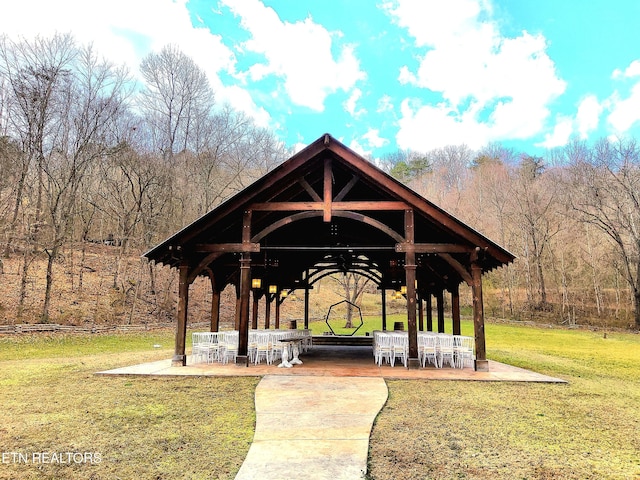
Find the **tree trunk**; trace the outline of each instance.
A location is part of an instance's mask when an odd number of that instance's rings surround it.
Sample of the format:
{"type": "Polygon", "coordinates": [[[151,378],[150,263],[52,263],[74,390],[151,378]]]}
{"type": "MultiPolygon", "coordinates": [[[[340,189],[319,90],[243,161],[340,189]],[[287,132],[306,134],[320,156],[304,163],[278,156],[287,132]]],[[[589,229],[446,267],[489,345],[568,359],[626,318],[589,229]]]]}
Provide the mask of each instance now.
{"type": "Polygon", "coordinates": [[[635,309],[634,313],[635,323],[635,328],[640,330],[640,290],[636,289],[635,288],[634,295],[634,305],[635,309]]]}
{"type": "Polygon", "coordinates": [[[20,288],[20,293],[17,314],[18,321],[22,321],[22,318],[26,296],[26,289],[28,274],[28,270],[30,262],[28,258],[30,250],[26,244],[23,251],[23,259],[21,275],[20,288]]]}
{"type": "Polygon", "coordinates": [[[45,294],[41,320],[42,323],[47,323],[49,320],[49,312],[51,300],[51,295],[53,283],[53,267],[54,261],[57,256],[59,252],[59,248],[57,246],[50,250],[46,250],[48,257],[47,267],[46,274],[46,279],[45,294]]]}
{"type": "MultiPolygon", "coordinates": [[[[635,323],[635,328],[640,330],[640,287],[639,289],[640,283],[640,259],[636,264],[636,282],[633,287],[634,297],[634,305],[635,309],[634,313],[635,323]]],[[[637,250],[640,251],[640,246],[639,244],[637,250]]]]}
{"type": "Polygon", "coordinates": [[[352,320],[353,316],[353,312],[351,303],[351,290],[350,279],[346,277],[343,283],[345,293],[345,297],[349,303],[347,303],[346,308],[347,308],[346,315],[346,322],[344,328],[353,328],[353,324],[352,320]]]}

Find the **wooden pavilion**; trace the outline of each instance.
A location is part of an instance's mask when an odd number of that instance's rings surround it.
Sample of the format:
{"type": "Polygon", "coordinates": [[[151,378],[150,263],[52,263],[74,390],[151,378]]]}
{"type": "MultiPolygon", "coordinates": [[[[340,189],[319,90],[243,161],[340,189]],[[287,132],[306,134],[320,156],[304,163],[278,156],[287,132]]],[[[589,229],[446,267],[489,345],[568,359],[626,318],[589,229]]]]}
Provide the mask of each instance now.
{"type": "Polygon", "coordinates": [[[250,186],[144,254],[148,260],[176,268],[179,272],[178,317],[173,365],[186,365],[185,345],[190,284],[199,276],[209,276],[212,288],[211,331],[218,331],[220,293],[229,283],[237,287],[236,324],[240,333],[237,363],[248,365],[248,334],[250,327],[257,328],[258,301],[265,299],[265,323],[269,324],[270,304],[275,303],[277,329],[282,292],[300,289],[305,291],[305,329],[309,319],[309,291],[314,283],[330,273],[350,271],[366,276],[378,285],[382,296],[383,329],[386,325],[385,292],[390,289],[403,292],[407,303],[407,327],[409,338],[409,368],[419,367],[417,332],[424,329],[424,314],[426,310],[426,330],[433,330],[431,303],[436,298],[436,331],[444,332],[444,291],[450,292],[453,333],[460,334],[459,285],[464,282],[472,289],[474,330],[476,350],[475,370],[487,371],[481,274],[514,261],[512,254],[405,186],[329,135],[325,134],[250,186]],[[251,298],[254,312],[250,317],[251,298]]]}

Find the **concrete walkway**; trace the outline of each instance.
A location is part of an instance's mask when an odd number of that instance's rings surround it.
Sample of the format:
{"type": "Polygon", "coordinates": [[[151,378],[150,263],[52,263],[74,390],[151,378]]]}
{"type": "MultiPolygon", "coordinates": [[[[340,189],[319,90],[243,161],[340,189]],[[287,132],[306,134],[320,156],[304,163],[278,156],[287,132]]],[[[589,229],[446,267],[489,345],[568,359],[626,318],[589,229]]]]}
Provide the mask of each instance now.
{"type": "Polygon", "coordinates": [[[244,463],[236,476],[236,480],[280,480],[290,478],[303,478],[313,480],[354,480],[363,478],[366,473],[369,437],[374,420],[387,399],[388,392],[384,378],[357,377],[278,376],[266,375],[256,387],[255,400],[257,417],[254,439],[244,463]]]}

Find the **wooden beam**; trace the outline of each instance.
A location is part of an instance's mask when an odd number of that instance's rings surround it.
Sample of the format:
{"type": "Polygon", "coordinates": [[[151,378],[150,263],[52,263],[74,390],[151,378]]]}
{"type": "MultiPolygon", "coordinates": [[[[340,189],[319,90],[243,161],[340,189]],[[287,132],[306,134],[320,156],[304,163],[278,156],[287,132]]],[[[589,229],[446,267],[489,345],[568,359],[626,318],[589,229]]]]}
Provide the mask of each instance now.
{"type": "Polygon", "coordinates": [[[346,184],[336,196],[334,200],[337,202],[338,201],[342,201],[344,198],[358,181],[359,177],[355,175],[353,175],[352,179],[346,184]]]}
{"type": "Polygon", "coordinates": [[[317,202],[321,202],[323,200],[322,199],[306,180],[304,178],[300,178],[298,181],[308,194],[309,194],[313,201],[317,202]]]}
{"type": "MultiPolygon", "coordinates": [[[[405,239],[399,234],[389,227],[381,222],[364,214],[351,211],[334,211],[332,216],[337,216],[354,220],[370,225],[385,233],[398,243],[404,243],[405,239]]],[[[283,218],[273,223],[260,232],[255,235],[250,239],[254,242],[258,242],[266,236],[276,230],[295,221],[316,217],[322,215],[322,211],[303,211],[283,218]]]]}
{"type": "Polygon", "coordinates": [[[195,252],[200,253],[240,253],[244,252],[249,253],[255,253],[260,251],[260,243],[245,242],[247,243],[229,243],[207,244],[195,244],[195,252]]]}
{"type": "MultiPolygon", "coordinates": [[[[389,211],[401,211],[407,209],[407,204],[400,201],[335,201],[330,202],[331,210],[356,211],[378,211],[382,210],[389,211]]],[[[256,211],[324,211],[326,207],[326,202],[322,201],[311,202],[294,201],[290,202],[259,202],[251,204],[249,208],[256,211]]]]}
{"type": "Polygon", "coordinates": [[[439,256],[445,260],[456,272],[460,274],[461,278],[469,285],[473,284],[471,275],[465,268],[462,264],[448,254],[446,253],[440,253],[439,256]]]}
{"type": "Polygon", "coordinates": [[[332,213],[332,167],[330,158],[326,158],[324,162],[324,178],[323,182],[324,186],[323,191],[323,222],[330,222],[332,213]]]}
{"type": "Polygon", "coordinates": [[[473,248],[464,245],[439,243],[422,243],[418,244],[402,243],[398,243],[396,246],[396,252],[406,252],[410,250],[416,253],[468,253],[473,251],[473,248]]]}

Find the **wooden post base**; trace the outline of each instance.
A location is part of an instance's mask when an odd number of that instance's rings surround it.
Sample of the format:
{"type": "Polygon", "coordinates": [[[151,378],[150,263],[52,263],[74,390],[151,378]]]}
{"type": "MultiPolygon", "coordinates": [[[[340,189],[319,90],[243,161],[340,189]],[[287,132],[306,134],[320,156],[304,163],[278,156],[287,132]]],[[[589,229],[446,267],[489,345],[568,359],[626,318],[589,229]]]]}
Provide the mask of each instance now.
{"type": "Polygon", "coordinates": [[[247,367],[249,366],[249,358],[248,356],[244,356],[238,355],[236,358],[236,366],[247,367]]]}
{"type": "Polygon", "coordinates": [[[186,360],[187,356],[185,355],[173,355],[171,365],[175,367],[176,366],[185,366],[186,364],[186,360]]]}
{"type": "Polygon", "coordinates": [[[421,366],[420,362],[418,358],[409,358],[407,362],[407,368],[410,369],[419,369],[421,366]]]}
{"type": "Polygon", "coordinates": [[[488,360],[475,360],[474,363],[474,369],[475,371],[484,372],[489,372],[489,364],[488,360]]]}

